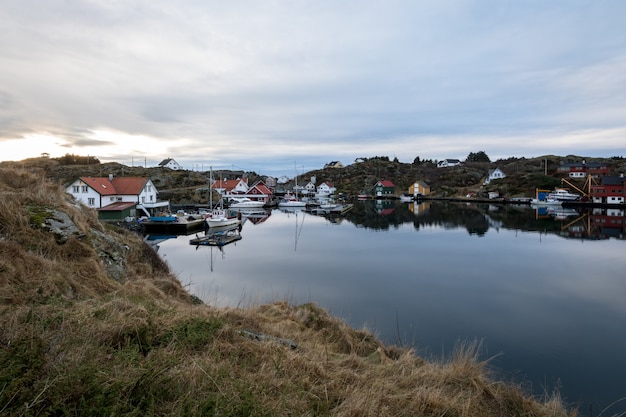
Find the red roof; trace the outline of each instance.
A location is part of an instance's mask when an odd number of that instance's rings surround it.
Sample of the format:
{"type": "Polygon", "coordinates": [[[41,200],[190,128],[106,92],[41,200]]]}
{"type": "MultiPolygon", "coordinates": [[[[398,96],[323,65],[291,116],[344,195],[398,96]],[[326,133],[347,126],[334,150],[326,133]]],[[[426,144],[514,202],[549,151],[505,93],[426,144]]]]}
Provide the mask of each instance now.
{"type": "Polygon", "coordinates": [[[384,187],[395,187],[393,183],[394,182],[392,182],[388,180],[379,180],[378,183],[379,184],[384,187]]]}
{"type": "Polygon", "coordinates": [[[248,181],[247,177],[242,179],[228,180],[216,180],[212,187],[215,189],[223,189],[227,192],[233,190],[242,180],[246,185],[248,181]]]}
{"type": "Polygon", "coordinates": [[[108,177],[80,177],[81,181],[93,189],[101,195],[139,195],[144,188],[149,179],[148,178],[134,177],[114,177],[111,182],[108,177]]]}

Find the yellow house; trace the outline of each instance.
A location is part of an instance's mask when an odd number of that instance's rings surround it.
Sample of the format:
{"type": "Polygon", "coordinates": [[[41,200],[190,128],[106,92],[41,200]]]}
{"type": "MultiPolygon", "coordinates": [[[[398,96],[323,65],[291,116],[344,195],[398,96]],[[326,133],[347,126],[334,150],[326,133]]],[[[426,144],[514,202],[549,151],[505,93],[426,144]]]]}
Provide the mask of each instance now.
{"type": "Polygon", "coordinates": [[[409,194],[413,195],[414,197],[420,195],[424,196],[429,194],[430,192],[430,186],[429,186],[425,183],[421,181],[416,181],[416,182],[412,184],[409,188],[409,194]]]}

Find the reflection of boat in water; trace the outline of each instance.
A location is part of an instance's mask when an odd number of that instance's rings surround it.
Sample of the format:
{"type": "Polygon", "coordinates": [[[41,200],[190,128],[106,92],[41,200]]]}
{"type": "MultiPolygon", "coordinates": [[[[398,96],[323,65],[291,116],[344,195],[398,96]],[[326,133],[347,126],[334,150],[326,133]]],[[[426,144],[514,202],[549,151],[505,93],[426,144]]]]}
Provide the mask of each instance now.
{"type": "Polygon", "coordinates": [[[257,210],[249,209],[245,209],[240,211],[242,218],[242,225],[246,222],[250,222],[255,225],[262,223],[268,219],[271,214],[271,210],[261,209],[255,209],[257,210]]]}
{"type": "Polygon", "coordinates": [[[579,216],[580,214],[578,211],[572,208],[566,208],[559,206],[548,206],[547,209],[548,214],[554,217],[555,219],[560,220],[566,219],[573,216],[579,216]]]}

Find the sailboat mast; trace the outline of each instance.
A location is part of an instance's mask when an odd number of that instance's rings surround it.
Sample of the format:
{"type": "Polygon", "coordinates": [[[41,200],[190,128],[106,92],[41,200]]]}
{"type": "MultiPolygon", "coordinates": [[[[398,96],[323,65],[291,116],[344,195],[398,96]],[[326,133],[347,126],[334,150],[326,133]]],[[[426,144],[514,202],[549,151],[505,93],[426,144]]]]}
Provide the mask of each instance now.
{"type": "Polygon", "coordinates": [[[211,211],[213,209],[212,200],[212,166],[210,166],[210,172],[209,185],[210,203],[210,207],[211,211]]]}

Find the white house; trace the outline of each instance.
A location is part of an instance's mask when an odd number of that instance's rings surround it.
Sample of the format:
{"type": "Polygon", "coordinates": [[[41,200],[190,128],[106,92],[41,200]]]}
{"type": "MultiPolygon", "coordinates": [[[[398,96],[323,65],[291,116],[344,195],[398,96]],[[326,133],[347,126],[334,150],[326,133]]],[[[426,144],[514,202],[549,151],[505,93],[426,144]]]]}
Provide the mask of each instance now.
{"type": "Polygon", "coordinates": [[[320,195],[327,195],[325,196],[331,195],[335,193],[336,189],[332,183],[328,182],[324,182],[318,186],[317,187],[317,194],[320,195]]]}
{"type": "Polygon", "coordinates": [[[173,159],[171,158],[167,158],[160,162],[158,166],[162,168],[169,168],[173,170],[182,170],[183,168],[180,164],[173,159]]]}
{"type": "Polygon", "coordinates": [[[332,161],[324,165],[324,169],[329,168],[342,168],[345,166],[339,161],[332,161]]]}
{"type": "Polygon", "coordinates": [[[113,177],[113,174],[108,177],[81,177],[76,180],[66,187],[66,191],[70,194],[77,200],[91,208],[98,209],[103,209],[111,205],[121,203],[131,203],[136,204],[136,208],[143,211],[147,215],[151,215],[150,211],[169,207],[169,202],[165,201],[159,202],[157,198],[158,191],[152,182],[149,178],[133,177],[113,177]]]}
{"type": "Polygon", "coordinates": [[[461,161],[457,159],[445,159],[438,162],[437,165],[438,168],[446,167],[450,167],[457,166],[461,164],[461,161]]]}
{"type": "Polygon", "coordinates": [[[217,191],[221,195],[225,196],[229,195],[246,194],[249,188],[248,183],[248,178],[239,178],[231,180],[227,179],[222,180],[218,180],[213,183],[212,188],[217,191]]]}
{"type": "Polygon", "coordinates": [[[304,187],[303,193],[304,192],[307,194],[315,194],[316,187],[314,182],[313,181],[309,181],[304,187]]]}
{"type": "Polygon", "coordinates": [[[502,171],[498,168],[494,168],[496,169],[491,169],[488,171],[488,175],[483,185],[487,185],[493,180],[505,178],[506,176],[503,171],[502,171]]]}

